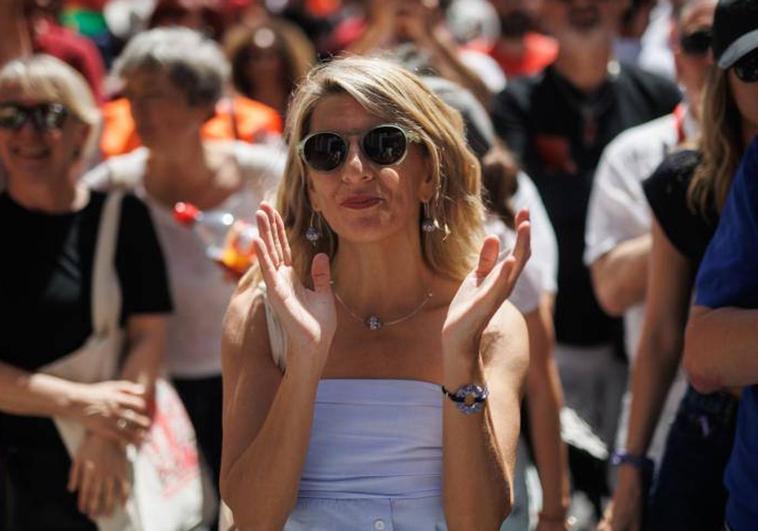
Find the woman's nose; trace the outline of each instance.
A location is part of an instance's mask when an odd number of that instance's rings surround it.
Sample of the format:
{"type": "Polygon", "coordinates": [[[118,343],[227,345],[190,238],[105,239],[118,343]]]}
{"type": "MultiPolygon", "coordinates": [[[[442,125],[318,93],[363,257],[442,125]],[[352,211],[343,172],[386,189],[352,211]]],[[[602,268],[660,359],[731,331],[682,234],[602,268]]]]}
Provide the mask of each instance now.
{"type": "Polygon", "coordinates": [[[342,173],[341,177],[344,182],[357,182],[371,178],[368,174],[369,167],[365,160],[362,152],[359,147],[357,140],[351,140],[345,162],[342,169],[342,173]]]}

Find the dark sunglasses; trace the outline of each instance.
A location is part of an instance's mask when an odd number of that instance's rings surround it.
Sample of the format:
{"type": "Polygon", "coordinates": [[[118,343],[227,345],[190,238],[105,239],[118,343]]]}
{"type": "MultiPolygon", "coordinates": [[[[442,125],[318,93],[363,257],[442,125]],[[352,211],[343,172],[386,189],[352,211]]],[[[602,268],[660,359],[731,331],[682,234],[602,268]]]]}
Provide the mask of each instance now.
{"type": "Polygon", "coordinates": [[[38,131],[48,131],[61,129],[69,113],[67,107],[58,103],[47,103],[30,106],[26,106],[14,103],[0,104],[0,128],[17,131],[20,130],[30,119],[38,131]]]}
{"type": "Polygon", "coordinates": [[[334,171],[344,163],[349,151],[349,138],[353,136],[360,136],[359,144],[363,154],[372,162],[382,166],[387,166],[401,163],[407,153],[409,141],[418,141],[418,136],[396,124],[381,124],[365,132],[346,135],[334,132],[316,132],[305,137],[298,145],[298,152],[305,163],[314,170],[324,172],[334,171]]]}
{"type": "Polygon", "coordinates": [[[705,55],[710,48],[711,42],[711,28],[701,28],[690,33],[682,35],[680,39],[680,45],[683,52],[688,55],[699,56],[705,55]]]}
{"type": "Polygon", "coordinates": [[[758,82],[758,49],[752,51],[740,59],[733,66],[735,74],[742,82],[749,83],[758,82]]]}

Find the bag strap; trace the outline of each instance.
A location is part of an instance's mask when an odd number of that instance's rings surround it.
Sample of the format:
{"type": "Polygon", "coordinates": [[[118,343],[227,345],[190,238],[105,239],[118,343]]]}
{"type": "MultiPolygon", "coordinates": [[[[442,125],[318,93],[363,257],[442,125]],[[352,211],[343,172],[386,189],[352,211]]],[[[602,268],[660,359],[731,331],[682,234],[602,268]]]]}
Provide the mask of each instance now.
{"type": "Polygon", "coordinates": [[[274,310],[268,302],[266,286],[264,282],[260,282],[257,287],[263,297],[269,343],[272,357],[275,364],[284,372],[286,368],[286,359],[285,355],[286,349],[286,337],[274,310]]]}
{"type": "Polygon", "coordinates": [[[104,335],[111,331],[117,329],[121,308],[121,302],[120,291],[114,301],[113,292],[114,283],[118,287],[118,281],[115,269],[115,252],[120,222],[120,215],[124,192],[119,190],[107,194],[101,215],[95,251],[92,286],[92,324],[93,332],[99,335],[104,335]]]}

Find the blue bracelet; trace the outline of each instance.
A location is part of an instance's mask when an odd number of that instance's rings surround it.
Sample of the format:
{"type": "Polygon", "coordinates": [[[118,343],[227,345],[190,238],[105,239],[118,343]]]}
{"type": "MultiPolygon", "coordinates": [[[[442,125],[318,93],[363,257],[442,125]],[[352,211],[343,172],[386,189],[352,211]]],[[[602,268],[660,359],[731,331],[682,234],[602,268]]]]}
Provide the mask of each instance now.
{"type": "Polygon", "coordinates": [[[646,456],[641,456],[628,453],[625,451],[622,450],[618,451],[614,451],[610,460],[611,465],[618,466],[628,464],[644,472],[652,472],[654,468],[654,461],[646,456]]]}

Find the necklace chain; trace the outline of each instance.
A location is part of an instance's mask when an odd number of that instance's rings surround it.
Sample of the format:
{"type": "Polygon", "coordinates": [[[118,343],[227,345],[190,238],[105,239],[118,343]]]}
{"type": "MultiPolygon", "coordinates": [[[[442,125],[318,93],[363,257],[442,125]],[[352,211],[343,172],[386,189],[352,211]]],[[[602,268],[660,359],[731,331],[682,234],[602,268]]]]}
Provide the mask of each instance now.
{"type": "Polygon", "coordinates": [[[365,326],[371,330],[378,330],[386,326],[391,326],[412,318],[424,308],[433,295],[432,291],[427,291],[423,300],[417,307],[410,312],[396,319],[386,322],[376,315],[370,315],[365,319],[356,314],[341,298],[334,290],[334,295],[337,300],[343,307],[351,317],[365,325],[365,326]]]}

